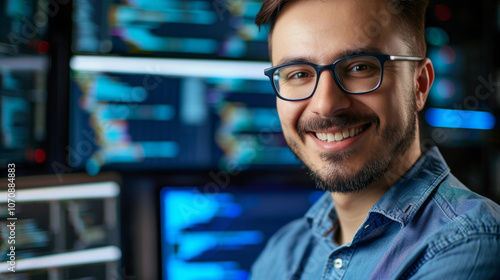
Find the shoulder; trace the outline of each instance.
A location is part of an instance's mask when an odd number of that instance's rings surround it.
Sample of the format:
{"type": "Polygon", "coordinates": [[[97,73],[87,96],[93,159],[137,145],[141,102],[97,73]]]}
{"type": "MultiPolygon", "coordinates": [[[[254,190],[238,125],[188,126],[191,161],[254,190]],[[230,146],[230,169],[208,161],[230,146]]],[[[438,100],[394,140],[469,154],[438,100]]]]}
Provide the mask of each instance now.
{"type": "Polygon", "coordinates": [[[465,232],[476,233],[484,232],[499,233],[500,217],[500,207],[497,203],[470,190],[465,186],[452,174],[448,174],[443,180],[437,189],[436,193],[432,197],[433,200],[440,209],[444,215],[454,222],[454,223],[465,232]]]}
{"type": "Polygon", "coordinates": [[[500,206],[494,202],[469,190],[453,175],[449,174],[443,180],[425,205],[421,212],[427,212],[426,217],[433,217],[440,226],[436,225],[434,232],[428,236],[418,251],[418,255],[414,255],[411,265],[406,267],[402,278],[421,279],[436,279],[440,278],[455,279],[500,279],[500,258],[495,257],[500,255],[500,206]],[[447,269],[451,263],[453,268],[447,269]]]}
{"type": "Polygon", "coordinates": [[[313,235],[305,217],[290,222],[274,234],[269,240],[265,248],[253,265],[251,273],[252,273],[252,279],[288,279],[287,276],[300,262],[300,257],[302,254],[310,244],[313,235]]]}
{"type": "Polygon", "coordinates": [[[443,234],[438,238],[426,244],[425,249],[421,251],[419,255],[410,266],[407,266],[399,279],[468,279],[472,280],[477,279],[500,279],[500,243],[500,234],[485,231],[468,234],[458,234],[452,231],[447,234],[443,234]]]}

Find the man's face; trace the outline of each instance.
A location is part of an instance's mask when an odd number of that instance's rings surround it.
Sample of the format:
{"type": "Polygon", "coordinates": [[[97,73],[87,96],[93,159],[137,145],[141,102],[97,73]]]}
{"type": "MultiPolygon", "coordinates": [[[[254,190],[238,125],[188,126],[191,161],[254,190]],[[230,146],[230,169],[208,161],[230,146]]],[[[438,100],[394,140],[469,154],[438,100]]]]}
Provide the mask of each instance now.
{"type": "MultiPolygon", "coordinates": [[[[360,190],[383,179],[383,175],[393,167],[394,162],[402,157],[415,142],[417,130],[415,96],[416,84],[410,61],[387,61],[384,66],[383,82],[378,90],[370,93],[359,95],[346,94],[338,87],[329,71],[322,71],[314,96],[302,101],[287,101],[278,99],[277,106],[285,138],[293,152],[309,167],[319,187],[329,191],[346,193],[360,190]],[[324,141],[325,136],[329,138],[336,137],[335,141],[324,141]]],[[[393,55],[410,55],[409,51],[396,29],[397,21],[394,15],[388,12],[387,1],[334,0],[330,1],[297,1],[287,5],[282,11],[274,27],[271,39],[273,66],[296,61],[305,61],[321,65],[330,64],[347,54],[368,53],[377,53],[393,55]],[[378,15],[390,16],[382,19],[378,15]]]]}

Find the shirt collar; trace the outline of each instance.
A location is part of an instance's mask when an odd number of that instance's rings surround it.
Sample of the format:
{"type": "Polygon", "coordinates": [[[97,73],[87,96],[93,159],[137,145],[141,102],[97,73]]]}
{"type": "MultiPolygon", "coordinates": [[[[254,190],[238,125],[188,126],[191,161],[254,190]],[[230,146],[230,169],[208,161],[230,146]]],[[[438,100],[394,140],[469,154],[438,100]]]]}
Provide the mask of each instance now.
{"type": "MultiPolygon", "coordinates": [[[[377,213],[385,216],[399,223],[403,227],[409,222],[431,193],[442,180],[445,176],[449,174],[449,169],[439,151],[436,147],[433,147],[423,153],[417,162],[411,167],[409,171],[392,186],[372,208],[368,213],[377,213]]],[[[322,235],[333,228],[333,223],[336,219],[336,214],[334,210],[334,204],[329,192],[326,192],[309,210],[305,216],[310,226],[317,233],[322,235]]]]}
{"type": "Polygon", "coordinates": [[[393,185],[370,210],[371,213],[378,213],[400,223],[403,228],[413,217],[424,202],[443,179],[450,171],[444,159],[436,147],[433,147],[423,153],[419,159],[406,174],[393,185]]]}
{"type": "Polygon", "coordinates": [[[336,221],[336,213],[334,210],[334,206],[332,198],[330,192],[325,192],[322,196],[308,211],[305,215],[307,221],[309,225],[313,230],[316,234],[322,235],[329,231],[333,228],[333,221],[336,221]]]}

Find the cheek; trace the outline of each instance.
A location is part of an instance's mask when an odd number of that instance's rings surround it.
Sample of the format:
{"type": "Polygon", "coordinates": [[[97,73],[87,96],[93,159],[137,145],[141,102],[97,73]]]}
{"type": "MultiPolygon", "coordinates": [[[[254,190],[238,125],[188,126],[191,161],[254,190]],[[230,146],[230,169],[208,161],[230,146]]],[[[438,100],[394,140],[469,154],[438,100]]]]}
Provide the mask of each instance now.
{"type": "Polygon", "coordinates": [[[303,109],[301,105],[302,102],[292,102],[279,99],[277,101],[277,109],[284,132],[288,132],[292,129],[295,130],[296,124],[298,120],[302,113],[303,109]]]}
{"type": "MultiPolygon", "coordinates": [[[[402,112],[400,108],[402,104],[399,104],[402,102],[398,102],[396,98],[389,98],[391,99],[387,99],[380,103],[378,107],[376,112],[380,119],[382,127],[386,127],[394,123],[400,122],[403,118],[402,112]]],[[[390,93],[394,95],[394,92],[390,93]]]]}
{"type": "Polygon", "coordinates": [[[411,93],[406,85],[399,80],[394,81],[389,79],[384,79],[383,85],[373,94],[364,99],[364,103],[380,118],[381,124],[383,127],[390,123],[395,123],[402,122],[406,117],[405,113],[408,107],[408,104],[411,93]]]}
{"type": "Polygon", "coordinates": [[[386,93],[385,104],[380,106],[384,106],[384,110],[386,111],[389,118],[398,118],[392,121],[401,121],[405,120],[408,114],[408,110],[412,109],[411,107],[413,102],[412,101],[415,97],[414,87],[412,78],[411,73],[404,68],[400,68],[399,75],[394,74],[388,79],[392,79],[389,84],[384,91],[386,93]]]}
{"type": "Polygon", "coordinates": [[[393,123],[401,120],[398,97],[396,96],[397,92],[390,88],[381,88],[377,91],[371,94],[367,94],[353,97],[357,99],[357,111],[361,114],[374,115],[378,117],[380,121],[380,128],[383,129],[389,125],[393,123]]]}

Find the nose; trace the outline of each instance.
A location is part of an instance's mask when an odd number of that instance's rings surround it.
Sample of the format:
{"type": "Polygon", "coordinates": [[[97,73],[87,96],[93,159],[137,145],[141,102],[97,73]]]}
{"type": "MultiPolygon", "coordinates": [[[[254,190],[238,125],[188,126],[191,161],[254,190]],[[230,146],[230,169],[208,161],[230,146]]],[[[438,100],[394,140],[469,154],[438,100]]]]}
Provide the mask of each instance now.
{"type": "Polygon", "coordinates": [[[321,72],[316,90],[310,100],[309,107],[312,112],[320,116],[325,117],[331,117],[348,108],[351,106],[351,100],[350,96],[340,89],[333,78],[333,74],[330,70],[326,70],[321,72]]]}

